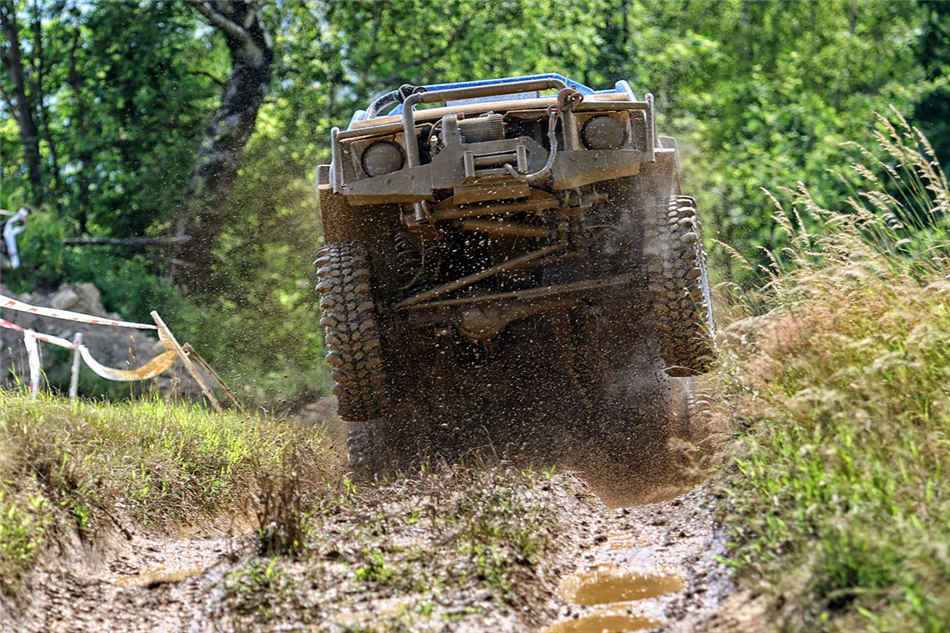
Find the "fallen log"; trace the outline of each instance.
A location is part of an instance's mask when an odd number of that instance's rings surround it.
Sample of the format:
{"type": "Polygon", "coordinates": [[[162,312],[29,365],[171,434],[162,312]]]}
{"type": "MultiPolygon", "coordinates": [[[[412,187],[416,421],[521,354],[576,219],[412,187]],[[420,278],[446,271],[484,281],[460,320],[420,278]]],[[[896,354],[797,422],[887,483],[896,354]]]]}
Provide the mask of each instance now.
{"type": "Polygon", "coordinates": [[[70,238],[64,239],[64,244],[70,246],[115,246],[131,248],[138,248],[157,247],[164,248],[174,246],[188,241],[188,236],[180,237],[160,237],[156,238],[144,237],[114,238],[101,237],[89,238],[70,238]]]}

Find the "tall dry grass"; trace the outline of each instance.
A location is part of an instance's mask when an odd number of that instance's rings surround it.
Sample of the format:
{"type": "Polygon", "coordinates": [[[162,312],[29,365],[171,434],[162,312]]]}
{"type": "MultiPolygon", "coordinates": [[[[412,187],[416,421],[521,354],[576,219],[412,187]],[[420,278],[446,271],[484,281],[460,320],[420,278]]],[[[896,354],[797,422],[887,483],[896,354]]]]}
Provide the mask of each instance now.
{"type": "Polygon", "coordinates": [[[722,396],[740,422],[739,446],[727,486],[734,537],[733,560],[745,582],[772,596],[779,630],[814,631],[950,631],[950,286],[950,188],[925,136],[895,111],[888,117],[878,116],[873,146],[850,145],[857,158],[849,169],[862,183],[836,210],[821,207],[803,184],[774,196],[776,222],[788,239],[788,246],[770,254],[766,283],[745,299],[760,315],[738,320],[725,330],[722,396]]]}

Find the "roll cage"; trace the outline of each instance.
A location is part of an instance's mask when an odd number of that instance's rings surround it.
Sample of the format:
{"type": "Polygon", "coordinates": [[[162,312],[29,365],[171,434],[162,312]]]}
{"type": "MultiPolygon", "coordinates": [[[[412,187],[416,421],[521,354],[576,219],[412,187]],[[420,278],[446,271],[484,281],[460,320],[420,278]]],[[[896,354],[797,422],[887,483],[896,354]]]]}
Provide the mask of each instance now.
{"type": "MultiPolygon", "coordinates": [[[[381,115],[382,109],[391,104],[398,104],[386,115],[403,115],[403,100],[414,93],[427,92],[447,92],[456,93],[460,91],[469,96],[456,97],[460,100],[469,101],[481,100],[490,101],[517,98],[530,98],[524,93],[517,90],[518,86],[511,84],[518,84],[550,81],[558,84],[558,88],[569,87],[583,95],[606,94],[620,92],[626,93],[632,102],[637,100],[627,80],[617,81],[613,89],[596,90],[557,73],[545,73],[533,75],[461,82],[434,84],[420,86],[404,85],[398,89],[387,92],[373,100],[365,110],[357,110],[353,115],[347,129],[352,130],[357,122],[375,118],[381,115]],[[498,88],[514,88],[508,92],[498,88]]],[[[450,101],[451,97],[444,100],[450,101]]]]}

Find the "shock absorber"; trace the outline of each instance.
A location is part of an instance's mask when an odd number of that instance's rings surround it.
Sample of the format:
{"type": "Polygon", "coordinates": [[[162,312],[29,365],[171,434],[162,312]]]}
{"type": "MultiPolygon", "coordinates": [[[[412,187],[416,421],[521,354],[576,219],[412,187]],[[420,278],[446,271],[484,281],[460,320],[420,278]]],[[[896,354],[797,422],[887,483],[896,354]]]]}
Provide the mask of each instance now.
{"type": "Polygon", "coordinates": [[[401,289],[409,289],[417,285],[424,278],[424,263],[422,253],[414,247],[404,234],[398,232],[394,239],[394,244],[396,251],[396,260],[399,271],[404,284],[401,289]]]}

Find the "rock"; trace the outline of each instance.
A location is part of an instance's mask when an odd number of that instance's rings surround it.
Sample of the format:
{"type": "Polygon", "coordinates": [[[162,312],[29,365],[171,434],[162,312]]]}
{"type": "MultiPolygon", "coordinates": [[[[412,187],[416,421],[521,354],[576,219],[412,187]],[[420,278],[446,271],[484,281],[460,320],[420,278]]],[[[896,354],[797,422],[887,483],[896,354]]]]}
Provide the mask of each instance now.
{"type": "Polygon", "coordinates": [[[80,301],[79,295],[70,287],[63,287],[53,295],[50,301],[50,307],[61,310],[72,310],[80,301]]]}
{"type": "Polygon", "coordinates": [[[101,295],[97,287],[90,283],[83,283],[72,286],[72,288],[80,297],[80,303],[85,313],[102,316],[109,315],[102,304],[101,295]]]}

